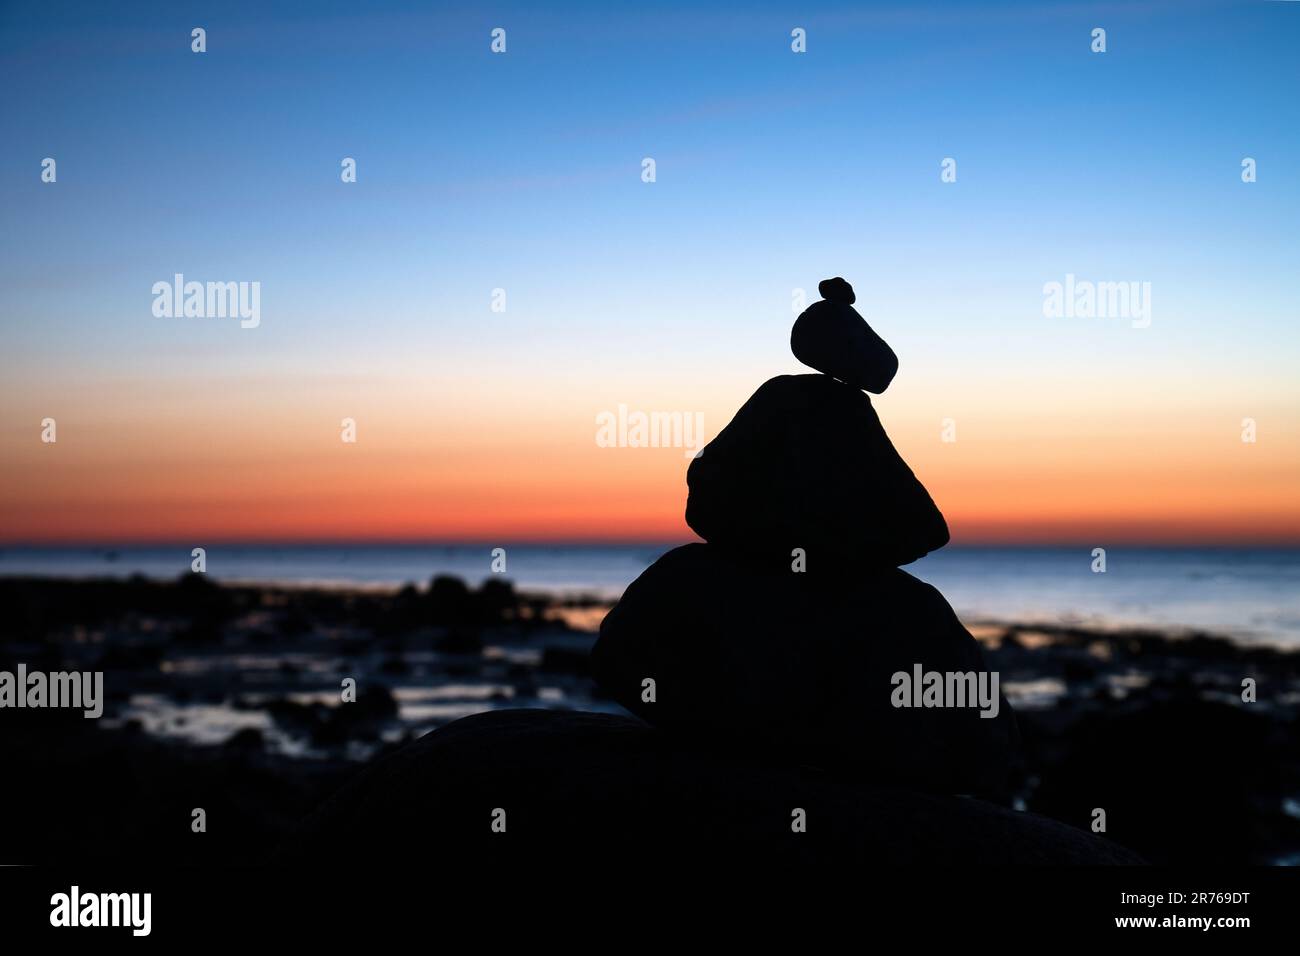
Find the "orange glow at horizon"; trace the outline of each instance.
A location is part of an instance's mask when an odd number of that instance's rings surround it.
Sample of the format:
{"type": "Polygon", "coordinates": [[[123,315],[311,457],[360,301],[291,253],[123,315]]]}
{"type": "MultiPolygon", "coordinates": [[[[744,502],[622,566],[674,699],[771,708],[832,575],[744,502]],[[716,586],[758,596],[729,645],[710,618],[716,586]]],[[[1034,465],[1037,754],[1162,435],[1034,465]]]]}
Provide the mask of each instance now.
{"type": "MultiPolygon", "coordinates": [[[[338,415],[307,415],[301,407],[282,408],[273,415],[209,418],[202,428],[153,416],[148,425],[121,418],[102,420],[89,405],[59,419],[57,444],[35,441],[39,429],[9,429],[0,439],[6,465],[0,480],[0,539],[7,543],[391,541],[686,541],[694,537],[684,521],[687,457],[680,448],[597,448],[593,411],[574,406],[543,408],[517,419],[482,411],[476,417],[358,414],[358,442],[342,443],[338,415]]],[[[1254,444],[1241,443],[1234,424],[1184,416],[1178,429],[1153,438],[1141,422],[1079,430],[1046,420],[1030,424],[1007,415],[962,419],[957,443],[941,443],[937,418],[914,406],[891,406],[882,399],[877,407],[894,442],[946,514],[956,543],[1225,543],[1294,544],[1300,541],[1300,441],[1288,433],[1254,444]]],[[[709,409],[710,438],[740,403],[733,398],[709,409]]]]}
{"type": "MultiPolygon", "coordinates": [[[[0,385],[0,543],[75,543],[367,541],[687,541],[695,537],[684,522],[688,453],[681,448],[602,448],[596,444],[596,415],[625,402],[631,409],[695,411],[703,415],[705,442],[717,434],[759,384],[750,362],[714,375],[675,367],[672,377],[656,366],[509,366],[488,377],[418,357],[373,359],[365,374],[316,373],[324,357],[278,374],[235,373],[224,367],[126,377],[83,365],[16,371],[0,385]],[[40,422],[48,416],[57,420],[57,443],[42,443],[40,422]],[[340,440],[344,417],[357,422],[356,443],[340,440]]],[[[1300,544],[1300,429],[1289,382],[1261,383],[1242,412],[1239,382],[1203,382],[1191,390],[1169,377],[1131,376],[1119,387],[1096,388],[1086,372],[1027,370],[989,383],[958,377],[937,361],[905,374],[873,402],[893,443],[930,492],[949,522],[954,543],[1219,543],[1300,544]],[[1241,417],[1248,413],[1258,420],[1258,441],[1241,441],[1241,417]],[[942,422],[955,420],[956,442],[942,441],[942,422]]]]}

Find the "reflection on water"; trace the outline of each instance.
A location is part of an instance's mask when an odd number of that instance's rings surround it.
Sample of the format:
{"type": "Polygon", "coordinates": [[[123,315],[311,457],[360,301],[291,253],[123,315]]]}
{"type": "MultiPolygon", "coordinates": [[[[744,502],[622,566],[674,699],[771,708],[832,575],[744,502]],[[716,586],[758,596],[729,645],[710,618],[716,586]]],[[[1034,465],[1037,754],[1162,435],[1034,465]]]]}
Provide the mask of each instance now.
{"type": "Polygon", "coordinates": [[[222,745],[244,739],[267,752],[309,760],[341,755],[354,760],[370,759],[383,745],[413,739],[456,719],[500,707],[556,708],[618,711],[617,706],[592,698],[585,674],[540,669],[549,651],[585,657],[594,639],[593,635],[559,631],[528,645],[489,645],[478,655],[414,651],[396,656],[378,653],[345,656],[329,653],[289,652],[185,653],[160,661],[158,671],[167,676],[167,692],[133,693],[104,722],[105,728],[133,725],[149,735],[200,745],[222,745]],[[358,712],[343,702],[342,681],[352,677],[371,708],[358,712]]]}
{"type": "Polygon", "coordinates": [[[1017,710],[1045,710],[1054,707],[1060,699],[1066,695],[1068,688],[1064,681],[1053,678],[1040,678],[1040,679],[1004,681],[1001,685],[1001,691],[1011,705],[1017,710]]]}

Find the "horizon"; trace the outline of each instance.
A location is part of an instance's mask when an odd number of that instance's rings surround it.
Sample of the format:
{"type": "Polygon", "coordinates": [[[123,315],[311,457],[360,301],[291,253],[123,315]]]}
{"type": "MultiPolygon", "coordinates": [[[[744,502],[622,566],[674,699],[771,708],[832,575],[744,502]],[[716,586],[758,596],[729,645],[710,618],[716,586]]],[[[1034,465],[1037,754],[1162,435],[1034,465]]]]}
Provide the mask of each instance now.
{"type": "MultiPolygon", "coordinates": [[[[78,541],[0,542],[0,552],[26,550],[113,550],[118,549],[159,550],[175,548],[187,552],[194,547],[230,549],[309,549],[384,548],[413,550],[493,548],[497,547],[575,549],[675,548],[687,544],[704,543],[696,535],[689,540],[673,539],[598,539],[576,540],[527,539],[469,540],[380,540],[376,539],[294,540],[214,540],[202,542],[180,541],[78,541]]],[[[1133,540],[1107,542],[1106,549],[1188,551],[1300,551],[1300,542],[1240,543],[1229,541],[1174,542],[1133,540]]],[[[1102,546],[1094,542],[1076,541],[955,541],[902,567],[906,568],[935,554],[964,550],[1035,550],[1068,551],[1102,546]]]]}

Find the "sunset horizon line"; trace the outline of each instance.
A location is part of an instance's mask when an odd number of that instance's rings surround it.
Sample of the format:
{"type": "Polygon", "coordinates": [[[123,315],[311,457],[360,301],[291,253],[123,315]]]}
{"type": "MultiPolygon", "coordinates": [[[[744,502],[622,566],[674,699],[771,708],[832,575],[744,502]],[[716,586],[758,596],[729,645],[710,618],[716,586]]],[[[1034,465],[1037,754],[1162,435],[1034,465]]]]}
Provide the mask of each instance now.
{"type": "MultiPolygon", "coordinates": [[[[637,537],[581,537],[561,538],[502,535],[494,538],[399,538],[367,537],[237,538],[223,539],[199,535],[191,539],[162,538],[78,540],[0,540],[0,550],[39,550],[149,548],[295,548],[384,547],[418,549],[525,546],[563,548],[640,547],[672,547],[705,542],[692,535],[667,538],[637,537]]],[[[1300,538],[1117,538],[1110,536],[1103,540],[1084,540],[1080,538],[1042,538],[1012,536],[1003,538],[980,537],[954,541],[930,555],[950,550],[1008,548],[1032,548],[1057,549],[1106,547],[1181,550],[1223,549],[1286,550],[1300,549],[1300,538]]]]}

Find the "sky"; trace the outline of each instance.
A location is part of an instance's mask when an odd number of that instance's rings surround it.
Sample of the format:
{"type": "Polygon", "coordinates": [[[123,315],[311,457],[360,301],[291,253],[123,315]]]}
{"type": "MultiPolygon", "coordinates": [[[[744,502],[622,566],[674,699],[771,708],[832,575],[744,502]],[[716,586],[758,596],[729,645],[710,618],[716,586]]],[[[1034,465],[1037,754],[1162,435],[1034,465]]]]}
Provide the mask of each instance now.
{"type": "Polygon", "coordinates": [[[1300,2],[797,4],[594,4],[260,3],[0,4],[0,543],[406,540],[684,540],[687,453],[681,448],[600,447],[596,417],[618,409],[699,415],[710,438],[768,377],[807,371],[788,350],[795,292],[841,274],[857,289],[857,308],[900,356],[900,374],[874,404],[894,443],[946,514],[956,543],[1300,543],[1300,54],[1300,2]],[[180,272],[188,281],[260,283],[258,327],[227,317],[157,317],[153,287],[180,272]],[[1043,285],[1069,277],[1150,288],[1149,324],[1126,317],[1045,316],[1043,285]],[[192,28],[206,29],[206,53],[192,52],[192,28]],[[806,53],[791,50],[793,29],[806,30],[806,53]],[[355,159],[356,182],[342,182],[342,160],[355,159]],[[506,30],[506,52],[491,52],[496,27],[506,30]],[[1092,52],[1094,28],[1105,29],[1106,52],[1092,52]],[[56,181],[41,181],[44,159],[55,159],[56,181]],[[1243,159],[1255,160],[1256,182],[1243,182],[1243,159]]]}

